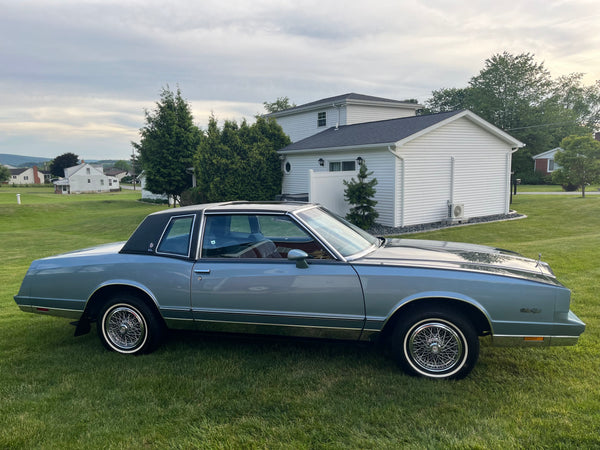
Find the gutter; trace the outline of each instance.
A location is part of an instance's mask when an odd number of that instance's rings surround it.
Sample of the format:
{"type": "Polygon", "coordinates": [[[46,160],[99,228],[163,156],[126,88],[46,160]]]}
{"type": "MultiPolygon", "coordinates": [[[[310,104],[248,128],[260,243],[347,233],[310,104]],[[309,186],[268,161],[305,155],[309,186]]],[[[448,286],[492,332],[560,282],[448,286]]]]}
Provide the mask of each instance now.
{"type": "Polygon", "coordinates": [[[288,150],[278,150],[277,152],[284,155],[289,154],[301,154],[317,152],[345,151],[349,150],[358,149],[379,149],[383,147],[394,147],[397,145],[394,143],[378,143],[374,144],[351,145],[347,146],[326,147],[306,149],[288,150]]]}

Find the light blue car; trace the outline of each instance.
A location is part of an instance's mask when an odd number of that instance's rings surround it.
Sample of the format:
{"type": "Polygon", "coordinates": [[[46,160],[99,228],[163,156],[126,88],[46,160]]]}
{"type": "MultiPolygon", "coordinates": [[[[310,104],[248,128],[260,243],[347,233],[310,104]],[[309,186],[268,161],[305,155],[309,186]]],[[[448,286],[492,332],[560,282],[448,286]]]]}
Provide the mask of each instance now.
{"type": "Polygon", "coordinates": [[[494,345],[531,346],[574,345],[586,326],[570,310],[570,291],[559,283],[547,264],[508,251],[476,245],[406,239],[377,239],[316,205],[292,202],[274,203],[227,202],[166,210],[147,216],[127,242],[115,243],[33,261],[14,300],[23,311],[77,319],[76,335],[88,333],[94,321],[104,347],[123,354],[147,353],[158,347],[167,329],[190,329],[373,341],[380,340],[390,344],[393,356],[408,374],[432,378],[463,378],[473,369],[479,354],[479,336],[491,335],[494,345]]]}

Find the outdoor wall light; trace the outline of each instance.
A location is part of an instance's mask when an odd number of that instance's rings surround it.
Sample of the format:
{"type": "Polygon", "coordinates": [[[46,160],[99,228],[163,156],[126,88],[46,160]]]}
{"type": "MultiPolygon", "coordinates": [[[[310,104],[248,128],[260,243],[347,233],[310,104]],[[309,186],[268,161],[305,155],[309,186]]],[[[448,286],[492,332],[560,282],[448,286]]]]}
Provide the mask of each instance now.
{"type": "Polygon", "coordinates": [[[364,161],[362,157],[359,156],[356,160],[356,162],[357,162],[359,166],[363,164],[364,161]]]}
{"type": "Polygon", "coordinates": [[[322,167],[324,166],[324,162],[325,162],[323,158],[319,158],[318,163],[320,164],[318,165],[322,167]]]}

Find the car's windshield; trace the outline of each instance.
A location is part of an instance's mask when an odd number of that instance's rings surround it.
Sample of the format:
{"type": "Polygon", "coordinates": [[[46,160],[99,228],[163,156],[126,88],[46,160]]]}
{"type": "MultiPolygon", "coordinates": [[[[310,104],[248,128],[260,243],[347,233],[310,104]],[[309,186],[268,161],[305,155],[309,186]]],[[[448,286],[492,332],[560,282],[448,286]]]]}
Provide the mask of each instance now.
{"type": "Polygon", "coordinates": [[[374,246],[378,246],[380,241],[375,237],[341,218],[328,211],[321,208],[313,208],[297,212],[296,215],[308,226],[317,233],[339,252],[344,258],[365,251],[374,246]]]}

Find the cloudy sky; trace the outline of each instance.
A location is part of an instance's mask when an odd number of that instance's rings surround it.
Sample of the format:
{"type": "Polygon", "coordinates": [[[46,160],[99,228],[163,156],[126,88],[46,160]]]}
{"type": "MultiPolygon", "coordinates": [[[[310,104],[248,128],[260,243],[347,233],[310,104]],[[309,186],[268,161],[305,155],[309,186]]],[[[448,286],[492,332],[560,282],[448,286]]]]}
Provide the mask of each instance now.
{"type": "Polygon", "coordinates": [[[144,121],[144,111],[153,109],[163,87],[178,88],[191,105],[196,123],[204,128],[212,111],[218,119],[251,120],[255,114],[264,112],[262,104],[287,95],[296,105],[351,92],[397,99],[415,98],[424,103],[433,90],[445,87],[462,87],[483,68],[485,59],[498,52],[533,53],[537,62],[543,62],[553,78],[573,72],[585,72],[585,85],[600,79],[600,33],[595,31],[600,20],[600,11],[596,1],[580,0],[556,1],[548,0],[511,2],[462,0],[329,1],[293,0],[0,0],[0,152],[52,158],[68,151],[87,159],[128,159],[144,121]]]}

